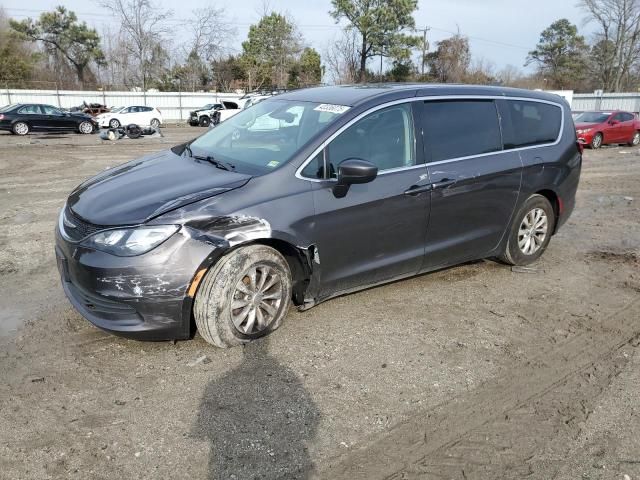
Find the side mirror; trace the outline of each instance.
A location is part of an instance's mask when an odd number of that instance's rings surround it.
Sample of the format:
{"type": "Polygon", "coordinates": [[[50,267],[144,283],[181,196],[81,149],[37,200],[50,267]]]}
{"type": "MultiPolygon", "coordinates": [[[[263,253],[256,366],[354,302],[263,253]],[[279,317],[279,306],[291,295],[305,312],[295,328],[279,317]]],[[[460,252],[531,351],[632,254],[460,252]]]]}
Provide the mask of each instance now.
{"type": "Polygon", "coordinates": [[[337,178],[337,182],[333,189],[334,195],[338,198],[343,198],[347,193],[352,184],[362,184],[371,182],[376,178],[378,171],[378,167],[368,161],[362,159],[352,158],[341,162],[338,167],[337,178]]]}

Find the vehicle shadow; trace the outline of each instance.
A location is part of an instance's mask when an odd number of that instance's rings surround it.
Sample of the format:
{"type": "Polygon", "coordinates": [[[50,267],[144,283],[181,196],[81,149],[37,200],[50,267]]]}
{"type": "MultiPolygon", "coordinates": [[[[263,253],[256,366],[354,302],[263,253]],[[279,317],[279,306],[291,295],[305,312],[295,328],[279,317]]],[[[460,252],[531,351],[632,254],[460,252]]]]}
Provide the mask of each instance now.
{"type": "Polygon", "coordinates": [[[308,478],[314,469],[307,446],[315,435],[319,419],[319,410],[295,373],[268,353],[268,338],[243,346],[243,359],[240,365],[220,377],[209,382],[202,397],[197,420],[192,432],[194,437],[211,441],[208,478],[217,480],[267,478],[298,479],[308,478]]]}

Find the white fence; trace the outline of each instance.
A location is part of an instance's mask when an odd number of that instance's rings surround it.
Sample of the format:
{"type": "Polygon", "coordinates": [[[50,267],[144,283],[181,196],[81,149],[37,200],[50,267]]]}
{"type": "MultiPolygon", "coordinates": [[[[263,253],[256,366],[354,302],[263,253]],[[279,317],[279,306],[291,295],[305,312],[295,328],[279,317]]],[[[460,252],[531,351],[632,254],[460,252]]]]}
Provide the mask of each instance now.
{"type": "Polygon", "coordinates": [[[577,111],[600,110],[623,110],[633,112],[640,112],[640,93],[605,93],[601,96],[594,94],[573,94],[572,110],[577,111]]]}
{"type": "Polygon", "coordinates": [[[65,108],[81,105],[83,101],[89,103],[100,103],[108,106],[145,105],[156,107],[160,109],[165,121],[185,121],[188,117],[189,111],[199,108],[208,103],[213,103],[220,100],[236,100],[241,96],[233,93],[203,93],[181,92],[141,92],[119,91],[75,91],[53,90],[32,90],[0,89],[0,105],[15,103],[39,103],[52,105],[65,108]]]}
{"type": "MultiPolygon", "coordinates": [[[[89,103],[100,103],[109,106],[146,105],[159,108],[162,112],[165,121],[185,121],[188,117],[189,111],[196,109],[208,103],[212,103],[223,99],[236,100],[241,96],[231,93],[156,92],[106,91],[30,90],[8,89],[0,89],[0,106],[12,103],[42,103],[67,108],[80,105],[83,101],[89,103]]],[[[610,110],[617,109],[640,113],[640,93],[606,93],[601,96],[594,94],[582,94],[574,93],[572,97],[565,92],[553,92],[564,96],[571,104],[572,110],[576,111],[597,110],[610,110]]]]}

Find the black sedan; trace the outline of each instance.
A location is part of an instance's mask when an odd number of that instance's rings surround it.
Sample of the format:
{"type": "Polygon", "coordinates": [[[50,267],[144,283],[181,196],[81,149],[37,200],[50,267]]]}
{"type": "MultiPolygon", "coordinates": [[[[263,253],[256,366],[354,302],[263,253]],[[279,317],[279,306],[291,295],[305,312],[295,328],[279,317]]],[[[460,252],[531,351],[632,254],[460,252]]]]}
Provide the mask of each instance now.
{"type": "Polygon", "coordinates": [[[91,116],[81,113],[73,113],[65,112],[57,108],[50,105],[40,104],[12,104],[0,108],[0,130],[7,130],[18,135],[25,135],[32,131],[60,132],[67,131],[78,132],[84,134],[90,134],[98,130],[98,125],[91,116]]]}

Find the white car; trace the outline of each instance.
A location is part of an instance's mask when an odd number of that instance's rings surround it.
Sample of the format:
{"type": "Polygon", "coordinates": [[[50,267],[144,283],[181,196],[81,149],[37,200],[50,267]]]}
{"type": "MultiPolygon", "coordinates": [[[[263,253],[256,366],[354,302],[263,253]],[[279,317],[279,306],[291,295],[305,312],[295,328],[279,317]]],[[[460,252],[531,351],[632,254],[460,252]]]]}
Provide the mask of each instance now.
{"type": "Polygon", "coordinates": [[[241,107],[236,102],[230,101],[223,101],[216,103],[208,104],[199,109],[190,112],[188,123],[192,126],[199,126],[206,127],[212,125],[214,126],[236,114],[241,111],[241,107]]]}
{"type": "Polygon", "coordinates": [[[119,107],[109,112],[101,114],[95,118],[100,127],[116,128],[133,124],[140,126],[150,126],[157,129],[163,122],[161,113],[157,108],[146,106],[129,106],[127,107],[119,107]]]}

